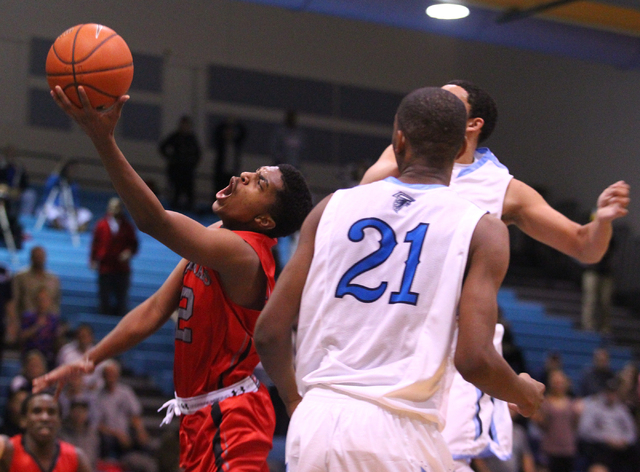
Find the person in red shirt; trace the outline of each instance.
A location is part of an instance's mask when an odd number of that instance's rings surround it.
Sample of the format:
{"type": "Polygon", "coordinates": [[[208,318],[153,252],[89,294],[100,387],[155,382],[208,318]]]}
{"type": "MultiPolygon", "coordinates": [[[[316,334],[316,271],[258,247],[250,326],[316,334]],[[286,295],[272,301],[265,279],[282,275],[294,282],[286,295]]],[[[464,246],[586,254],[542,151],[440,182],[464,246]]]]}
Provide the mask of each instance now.
{"type": "Polygon", "coordinates": [[[130,259],[138,251],[138,242],[133,225],[129,222],[124,213],[124,209],[121,200],[115,197],[109,200],[105,216],[98,221],[94,229],[91,249],[90,264],[93,268],[98,270],[98,279],[100,304],[99,313],[123,316],[127,311],[128,292],[130,284],[130,259]]]}
{"type": "Polygon", "coordinates": [[[57,439],[61,424],[60,412],[57,401],[49,394],[45,393],[31,394],[22,404],[22,423],[25,430],[24,434],[11,437],[0,436],[0,472],[91,472],[89,461],[82,450],[68,443],[57,439]]]}
{"type": "Polygon", "coordinates": [[[251,374],[259,361],[253,340],[255,322],[271,293],[274,283],[275,264],[271,250],[276,238],[290,234],[298,230],[312,206],[311,194],[301,173],[290,165],[263,167],[231,179],[229,186],[217,193],[212,209],[220,218],[223,224],[205,227],[181,213],[166,211],[153,193],[135,172],[117,146],[113,133],[128,96],[122,96],[110,110],[98,111],[92,108],[83,89],[79,87],[83,108],[74,107],[59,87],[52,94],[59,106],[75,119],[92,140],[116,189],[140,230],[151,235],[184,258],[157,292],[125,316],[111,333],[87,353],[84,360],[60,367],[34,381],[36,390],[43,389],[80,372],[91,372],[96,364],[133,346],[157,330],[178,308],[178,323],[176,327],[174,379],[176,398],[168,402],[167,423],[174,414],[182,415],[180,431],[181,465],[186,472],[234,470],[251,471],[268,471],[266,460],[271,447],[275,421],[274,411],[267,389],[251,374]]]}

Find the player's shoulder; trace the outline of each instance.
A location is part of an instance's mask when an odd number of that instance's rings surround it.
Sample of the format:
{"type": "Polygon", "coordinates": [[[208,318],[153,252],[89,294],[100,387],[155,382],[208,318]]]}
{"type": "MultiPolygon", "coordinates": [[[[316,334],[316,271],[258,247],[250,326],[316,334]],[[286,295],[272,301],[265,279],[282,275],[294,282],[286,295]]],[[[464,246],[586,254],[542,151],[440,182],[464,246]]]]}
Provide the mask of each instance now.
{"type": "Polygon", "coordinates": [[[489,213],[485,213],[478,221],[472,239],[472,246],[493,250],[497,250],[502,251],[505,247],[508,251],[509,245],[509,238],[507,226],[499,219],[489,213]]]}

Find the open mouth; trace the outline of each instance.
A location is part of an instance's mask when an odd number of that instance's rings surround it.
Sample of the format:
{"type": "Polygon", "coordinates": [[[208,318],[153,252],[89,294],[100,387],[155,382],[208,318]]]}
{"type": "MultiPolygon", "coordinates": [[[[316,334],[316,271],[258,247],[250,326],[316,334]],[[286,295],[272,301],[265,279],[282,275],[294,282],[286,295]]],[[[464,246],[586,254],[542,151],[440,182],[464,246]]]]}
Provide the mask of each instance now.
{"type": "Polygon", "coordinates": [[[232,177],[228,186],[221,190],[216,194],[216,199],[218,200],[222,200],[228,197],[232,194],[236,187],[237,183],[237,177],[232,177]]]}

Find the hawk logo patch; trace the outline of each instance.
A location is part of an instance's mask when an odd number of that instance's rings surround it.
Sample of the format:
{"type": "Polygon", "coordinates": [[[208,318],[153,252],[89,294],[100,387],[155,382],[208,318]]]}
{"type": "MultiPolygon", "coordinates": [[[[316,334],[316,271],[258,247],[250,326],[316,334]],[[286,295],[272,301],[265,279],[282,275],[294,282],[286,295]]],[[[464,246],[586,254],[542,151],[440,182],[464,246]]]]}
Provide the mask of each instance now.
{"type": "Polygon", "coordinates": [[[408,206],[416,200],[405,193],[400,191],[394,194],[395,199],[393,204],[393,208],[396,213],[400,211],[403,208],[408,206]]]}

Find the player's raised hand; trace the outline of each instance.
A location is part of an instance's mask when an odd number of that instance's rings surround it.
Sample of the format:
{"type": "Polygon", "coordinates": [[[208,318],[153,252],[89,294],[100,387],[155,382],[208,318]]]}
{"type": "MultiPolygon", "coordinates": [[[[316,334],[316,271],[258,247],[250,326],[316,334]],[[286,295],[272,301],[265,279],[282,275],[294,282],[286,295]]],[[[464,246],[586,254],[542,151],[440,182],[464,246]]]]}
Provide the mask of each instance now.
{"type": "Polygon", "coordinates": [[[121,96],[110,108],[102,110],[94,109],[91,104],[85,91],[82,86],[78,86],[78,94],[82,107],[78,107],[73,104],[65,94],[60,86],[56,86],[54,90],[51,91],[51,95],[59,107],[73,119],[74,119],[78,124],[92,140],[113,136],[116,125],[120,117],[123,106],[130,97],[126,95],[121,96]]]}
{"type": "Polygon", "coordinates": [[[628,212],[627,208],[630,202],[629,193],[630,195],[630,188],[628,184],[623,181],[618,181],[605,189],[598,198],[597,205],[596,219],[603,221],[612,221],[618,218],[625,216],[628,212]]]}
{"type": "Polygon", "coordinates": [[[49,372],[33,380],[33,392],[37,393],[55,385],[57,385],[55,397],[57,398],[67,380],[80,375],[90,374],[94,372],[95,366],[93,362],[89,360],[83,359],[72,363],[64,364],[49,372]]]}
{"type": "Polygon", "coordinates": [[[529,374],[525,373],[521,373],[518,377],[526,383],[527,397],[527,403],[520,405],[509,404],[509,407],[516,410],[520,414],[525,417],[529,417],[536,412],[544,401],[544,397],[545,385],[531,378],[529,374]]]}

